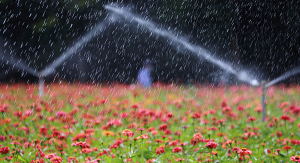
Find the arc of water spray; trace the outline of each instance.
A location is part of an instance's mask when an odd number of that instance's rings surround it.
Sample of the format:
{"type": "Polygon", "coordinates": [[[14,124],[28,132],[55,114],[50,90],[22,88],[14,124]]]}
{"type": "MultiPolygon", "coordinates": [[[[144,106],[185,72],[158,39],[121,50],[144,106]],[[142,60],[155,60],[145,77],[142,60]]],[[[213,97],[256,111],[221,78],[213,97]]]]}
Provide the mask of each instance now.
{"type": "Polygon", "coordinates": [[[73,54],[82,46],[88,42],[94,37],[97,36],[97,32],[101,31],[105,28],[107,24],[114,22],[116,19],[116,17],[112,15],[110,17],[99,23],[89,32],[86,34],[70,48],[65,52],[55,61],[48,66],[43,70],[40,72],[30,67],[24,63],[20,60],[16,61],[17,60],[13,58],[9,59],[9,57],[4,53],[0,53],[0,58],[2,55],[2,60],[4,59],[9,64],[13,67],[17,67],[24,70],[29,73],[39,78],[39,95],[43,97],[44,91],[44,84],[45,80],[44,78],[55,71],[55,69],[73,54]]]}
{"type": "Polygon", "coordinates": [[[97,32],[99,32],[103,30],[106,26],[108,24],[114,21],[115,21],[116,18],[111,16],[109,18],[97,24],[91,31],[86,34],[70,48],[65,52],[55,61],[48,66],[42,71],[39,74],[39,95],[42,96],[43,96],[44,92],[44,86],[45,80],[44,78],[55,71],[55,67],[56,68],[60,65],[73,54],[81,47],[88,42],[94,37],[97,36],[97,32]]]}
{"type": "Polygon", "coordinates": [[[2,52],[4,53],[0,53],[0,57],[2,57],[2,61],[6,61],[4,62],[10,65],[15,69],[18,68],[23,70],[29,73],[34,76],[38,77],[39,76],[39,72],[31,67],[30,67],[23,62],[22,61],[21,59],[17,59],[12,57],[12,56],[10,57],[6,55],[6,53],[2,52]]]}
{"type": "Polygon", "coordinates": [[[97,36],[97,32],[102,31],[106,26],[108,24],[114,21],[115,21],[115,17],[110,16],[109,18],[97,24],[91,31],[86,34],[70,48],[65,52],[57,59],[43,70],[41,73],[42,76],[46,76],[54,72],[56,67],[57,68],[60,65],[73,54],[81,47],[88,42],[94,37],[97,36]]]}
{"type": "Polygon", "coordinates": [[[275,79],[269,82],[265,85],[265,87],[269,87],[279,82],[292,76],[300,73],[300,66],[297,67],[287,72],[275,79]]]}
{"type": "Polygon", "coordinates": [[[186,40],[185,38],[178,36],[175,35],[164,29],[158,29],[154,23],[150,21],[144,20],[140,18],[134,14],[122,8],[119,8],[112,5],[105,5],[105,8],[119,15],[124,17],[127,20],[131,22],[131,21],[135,21],[135,22],[144,26],[149,30],[160,36],[166,37],[171,40],[182,45],[187,49],[195,54],[199,56],[201,56],[208,61],[214,64],[215,64],[224,70],[229,72],[234,75],[240,80],[247,82],[252,85],[258,85],[258,82],[255,80],[250,80],[248,76],[248,75],[241,77],[241,76],[237,71],[232,68],[232,66],[210,55],[210,53],[202,47],[193,45],[187,41],[186,40]]]}

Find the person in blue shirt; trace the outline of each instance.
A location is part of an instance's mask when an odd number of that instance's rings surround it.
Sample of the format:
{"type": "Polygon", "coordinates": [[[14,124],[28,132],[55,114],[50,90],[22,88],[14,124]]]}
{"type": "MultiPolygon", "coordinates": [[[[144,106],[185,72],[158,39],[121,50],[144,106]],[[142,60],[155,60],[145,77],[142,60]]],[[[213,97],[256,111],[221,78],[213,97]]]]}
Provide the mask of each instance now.
{"type": "Polygon", "coordinates": [[[144,87],[151,87],[152,83],[151,74],[152,66],[149,59],[145,59],[147,60],[145,61],[142,69],[140,70],[139,70],[137,78],[138,83],[144,87]]]}

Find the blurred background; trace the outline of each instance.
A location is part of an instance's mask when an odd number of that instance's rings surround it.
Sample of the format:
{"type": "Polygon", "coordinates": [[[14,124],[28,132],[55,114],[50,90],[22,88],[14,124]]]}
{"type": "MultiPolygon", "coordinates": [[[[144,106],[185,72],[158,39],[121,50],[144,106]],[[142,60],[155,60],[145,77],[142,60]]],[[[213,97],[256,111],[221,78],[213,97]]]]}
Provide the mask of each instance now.
{"type": "MultiPolygon", "coordinates": [[[[14,65],[21,62],[37,71],[41,71],[59,57],[99,23],[107,18],[110,12],[105,9],[104,5],[114,2],[129,9],[134,13],[142,18],[155,22],[158,28],[167,29],[185,38],[194,44],[199,45],[208,50],[212,56],[231,64],[239,70],[245,70],[260,80],[270,80],[279,76],[289,70],[300,65],[300,38],[299,34],[300,18],[300,2],[296,0],[277,1],[263,0],[259,1],[245,0],[129,0],[60,0],[0,0],[0,82],[4,83],[21,82],[35,83],[39,80],[19,66],[14,65]]],[[[195,82],[200,83],[236,83],[237,81],[234,76],[205,60],[184,49],[179,50],[171,46],[168,39],[155,35],[134,23],[127,23],[122,20],[108,25],[96,36],[82,46],[69,58],[56,68],[54,73],[46,77],[47,82],[62,80],[70,82],[94,82],[105,83],[110,82],[135,83],[138,71],[142,68],[144,60],[149,59],[153,67],[151,75],[154,81],[185,83],[195,82]]],[[[300,77],[297,75],[284,81],[287,83],[300,83],[300,77]]]]}

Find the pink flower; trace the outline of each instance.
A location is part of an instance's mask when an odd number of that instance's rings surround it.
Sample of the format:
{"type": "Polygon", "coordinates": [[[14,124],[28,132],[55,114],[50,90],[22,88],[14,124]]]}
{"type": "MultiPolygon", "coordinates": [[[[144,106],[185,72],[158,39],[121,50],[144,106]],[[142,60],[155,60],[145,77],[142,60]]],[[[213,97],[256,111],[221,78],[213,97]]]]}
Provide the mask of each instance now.
{"type": "Polygon", "coordinates": [[[212,149],[213,149],[217,147],[217,143],[213,142],[207,142],[208,143],[204,146],[209,148],[212,149]]]}
{"type": "Polygon", "coordinates": [[[58,111],[56,114],[56,117],[65,117],[66,116],[66,112],[62,111],[58,111]]]}
{"type": "Polygon", "coordinates": [[[57,156],[53,157],[49,160],[53,163],[61,163],[63,161],[61,157],[57,156]]]}
{"type": "Polygon", "coordinates": [[[124,136],[128,136],[132,137],[134,134],[131,130],[127,129],[126,129],[125,130],[124,129],[122,133],[124,136]]]}
{"type": "Polygon", "coordinates": [[[296,155],[289,158],[291,159],[291,160],[295,162],[299,162],[298,163],[300,162],[300,156],[296,155]]]}

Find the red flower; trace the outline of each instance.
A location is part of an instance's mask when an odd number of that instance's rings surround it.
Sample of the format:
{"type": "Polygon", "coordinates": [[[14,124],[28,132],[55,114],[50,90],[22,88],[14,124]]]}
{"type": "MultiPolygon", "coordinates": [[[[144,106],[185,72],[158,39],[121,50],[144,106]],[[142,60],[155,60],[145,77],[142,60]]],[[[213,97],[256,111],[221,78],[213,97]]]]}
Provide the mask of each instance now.
{"type": "Polygon", "coordinates": [[[286,115],[283,115],[281,118],[281,120],[289,121],[290,119],[290,117],[286,115]]]}
{"type": "Polygon", "coordinates": [[[199,133],[197,133],[193,135],[193,138],[197,140],[200,140],[203,136],[199,133]]]}
{"type": "Polygon", "coordinates": [[[161,147],[160,145],[157,149],[156,147],[156,154],[159,154],[157,155],[164,153],[165,153],[165,148],[164,150],[165,146],[163,144],[161,147]]]}
{"type": "Polygon", "coordinates": [[[0,135],[0,141],[6,141],[7,139],[7,137],[3,135],[0,135]]]}
{"type": "Polygon", "coordinates": [[[63,161],[61,157],[57,156],[53,157],[49,160],[53,163],[61,163],[63,161]]]}
{"type": "Polygon", "coordinates": [[[127,159],[126,158],[124,162],[129,162],[133,160],[130,158],[127,159]]]}
{"type": "Polygon", "coordinates": [[[240,154],[240,158],[241,157],[245,155],[251,155],[252,153],[253,152],[246,148],[242,148],[240,149],[239,149],[238,153],[240,154]]]}
{"type": "Polygon", "coordinates": [[[81,146],[83,148],[90,148],[90,145],[85,142],[79,141],[81,142],[76,142],[71,144],[73,147],[73,145],[77,146],[81,146]]]}
{"type": "Polygon", "coordinates": [[[243,111],[244,109],[244,107],[242,106],[238,106],[237,109],[239,111],[243,111]]]}
{"type": "Polygon", "coordinates": [[[134,134],[131,130],[127,129],[126,129],[121,133],[125,136],[130,136],[131,138],[134,134]]]}
{"type": "Polygon", "coordinates": [[[177,141],[170,141],[169,144],[169,146],[176,146],[177,145],[177,141]]]}
{"type": "Polygon", "coordinates": [[[82,153],[89,153],[93,152],[93,149],[87,148],[83,148],[82,151],[82,153]]]}
{"type": "Polygon", "coordinates": [[[167,125],[165,124],[163,124],[159,126],[159,130],[163,131],[167,129],[167,125]]]}
{"type": "Polygon", "coordinates": [[[43,126],[39,128],[39,133],[42,135],[46,135],[48,133],[48,129],[44,126],[43,126]]]}
{"type": "Polygon", "coordinates": [[[55,153],[52,153],[45,156],[45,157],[49,159],[51,159],[57,156],[55,153]]]}
{"type": "Polygon", "coordinates": [[[0,112],[6,112],[6,110],[8,107],[8,105],[4,104],[6,105],[0,105],[0,112]]]}
{"type": "Polygon", "coordinates": [[[39,158],[41,159],[31,160],[33,161],[29,163],[44,163],[44,159],[43,158],[39,158]]]}
{"type": "Polygon", "coordinates": [[[241,149],[238,147],[234,147],[233,146],[232,151],[237,152],[241,149]]]}
{"type": "Polygon", "coordinates": [[[247,121],[247,122],[251,122],[256,120],[256,118],[252,116],[250,116],[247,121]]]}
{"type": "Polygon", "coordinates": [[[197,119],[201,118],[201,114],[197,112],[196,112],[194,113],[193,113],[191,117],[197,119]]]}
{"type": "Polygon", "coordinates": [[[198,140],[199,139],[192,138],[190,141],[191,145],[195,146],[196,144],[197,146],[198,140]]]}
{"type": "Polygon", "coordinates": [[[181,135],[181,131],[177,131],[176,130],[175,135],[180,136],[181,135]]]}
{"type": "Polygon", "coordinates": [[[217,143],[213,142],[207,142],[208,143],[204,146],[209,148],[212,149],[213,149],[217,147],[217,143]]]}
{"type": "Polygon", "coordinates": [[[294,157],[293,155],[290,159],[295,162],[299,162],[298,163],[300,162],[300,156],[296,155],[294,157]]]}
{"type": "Polygon", "coordinates": [[[287,145],[282,148],[285,150],[291,150],[292,148],[293,147],[287,145]]]}
{"type": "Polygon", "coordinates": [[[0,147],[0,152],[1,154],[5,154],[9,153],[10,148],[8,147],[2,147],[1,149],[0,147]]]}
{"type": "Polygon", "coordinates": [[[173,153],[177,153],[182,151],[182,147],[178,146],[179,147],[174,147],[172,150],[173,153]]]}

